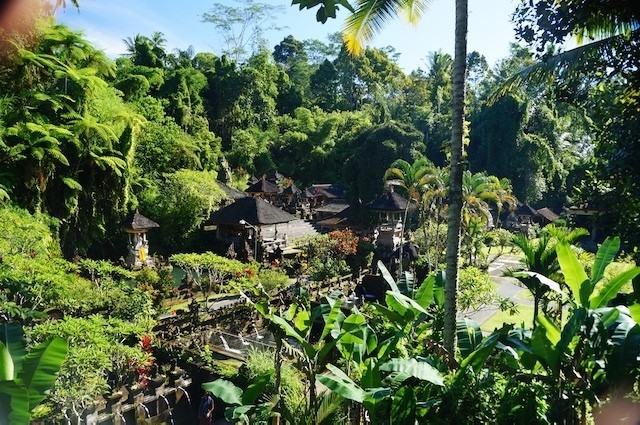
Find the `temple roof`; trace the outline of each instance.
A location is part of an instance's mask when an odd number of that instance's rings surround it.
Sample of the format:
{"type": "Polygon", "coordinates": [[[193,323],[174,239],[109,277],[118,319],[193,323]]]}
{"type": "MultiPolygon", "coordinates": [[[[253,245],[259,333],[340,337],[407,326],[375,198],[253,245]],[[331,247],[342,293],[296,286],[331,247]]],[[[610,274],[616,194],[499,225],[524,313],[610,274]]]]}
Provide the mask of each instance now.
{"type": "Polygon", "coordinates": [[[284,188],[281,193],[285,195],[297,195],[301,193],[300,189],[298,189],[293,183],[288,187],[284,188]]]}
{"type": "Polygon", "coordinates": [[[123,220],[119,223],[119,227],[127,229],[138,230],[143,230],[147,229],[161,227],[157,223],[141,214],[136,210],[135,212],[130,214],[123,220]]]}
{"type": "Polygon", "coordinates": [[[220,181],[215,181],[218,185],[225,193],[229,199],[235,200],[247,197],[247,194],[243,192],[237,190],[220,181]]]}
{"type": "Polygon", "coordinates": [[[293,221],[297,219],[296,217],[260,198],[248,197],[239,199],[235,202],[217,211],[213,212],[205,224],[238,224],[241,219],[253,225],[263,225],[285,223],[293,221]]]}
{"type": "Polygon", "coordinates": [[[528,204],[526,204],[518,203],[517,207],[514,211],[516,215],[526,216],[528,215],[532,216],[536,216],[539,215],[538,211],[533,208],[528,204]]]}
{"type": "Polygon", "coordinates": [[[279,188],[276,184],[271,182],[267,180],[263,177],[255,183],[248,187],[245,191],[247,193],[274,193],[274,194],[279,192],[279,188]]]}
{"type": "Polygon", "coordinates": [[[550,222],[552,222],[558,219],[560,216],[545,206],[544,208],[538,209],[537,212],[547,220],[550,222]]]}
{"type": "Polygon", "coordinates": [[[370,202],[366,205],[368,209],[375,211],[403,211],[406,209],[408,202],[405,198],[396,192],[390,191],[370,202]]]}
{"type": "Polygon", "coordinates": [[[309,198],[320,197],[324,197],[328,199],[343,198],[344,196],[344,186],[338,183],[334,183],[332,184],[315,184],[309,187],[304,190],[304,197],[309,198]]]}
{"type": "Polygon", "coordinates": [[[349,204],[345,202],[331,202],[320,207],[314,208],[315,211],[330,214],[337,214],[343,211],[348,208],[349,208],[349,204]]]}

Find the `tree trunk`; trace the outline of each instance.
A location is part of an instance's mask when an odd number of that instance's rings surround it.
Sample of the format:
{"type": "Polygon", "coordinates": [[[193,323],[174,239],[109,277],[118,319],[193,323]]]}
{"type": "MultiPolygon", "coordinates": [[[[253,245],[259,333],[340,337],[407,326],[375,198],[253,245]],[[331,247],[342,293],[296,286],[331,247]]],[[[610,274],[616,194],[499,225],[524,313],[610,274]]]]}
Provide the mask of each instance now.
{"type": "Polygon", "coordinates": [[[449,199],[446,263],[446,272],[444,318],[444,346],[452,356],[455,352],[458,268],[459,262],[462,198],[463,152],[463,136],[466,61],[468,14],[467,9],[469,0],[456,0],[455,54],[453,68],[452,107],[452,120],[449,199]]]}

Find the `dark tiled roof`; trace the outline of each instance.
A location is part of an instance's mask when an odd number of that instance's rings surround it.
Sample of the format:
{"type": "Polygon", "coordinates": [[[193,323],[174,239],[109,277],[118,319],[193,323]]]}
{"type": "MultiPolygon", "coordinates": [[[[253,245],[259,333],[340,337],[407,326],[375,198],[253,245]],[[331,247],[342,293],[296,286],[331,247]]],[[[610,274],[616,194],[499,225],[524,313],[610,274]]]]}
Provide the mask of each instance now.
{"type": "Polygon", "coordinates": [[[278,193],[279,189],[277,185],[263,178],[257,182],[248,187],[245,191],[247,193],[278,193]]]}
{"type": "Polygon", "coordinates": [[[296,220],[296,217],[274,206],[261,198],[247,197],[238,200],[232,204],[212,213],[209,219],[205,224],[238,224],[242,219],[253,225],[261,225],[285,223],[296,220]]]}
{"type": "Polygon", "coordinates": [[[137,230],[141,230],[160,227],[157,223],[141,214],[136,210],[135,212],[130,214],[123,220],[119,223],[119,227],[127,229],[137,230]]]}
{"type": "Polygon", "coordinates": [[[386,193],[378,198],[370,202],[366,205],[368,209],[375,211],[403,211],[406,209],[408,201],[402,196],[396,192],[391,191],[386,193]]]}

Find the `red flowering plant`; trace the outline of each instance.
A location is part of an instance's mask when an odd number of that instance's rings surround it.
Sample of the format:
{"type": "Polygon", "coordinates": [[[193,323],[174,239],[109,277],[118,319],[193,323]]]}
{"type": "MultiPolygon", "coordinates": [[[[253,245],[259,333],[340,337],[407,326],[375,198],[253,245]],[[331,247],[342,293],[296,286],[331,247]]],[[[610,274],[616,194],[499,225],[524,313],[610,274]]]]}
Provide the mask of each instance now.
{"type": "Polygon", "coordinates": [[[347,230],[335,230],[328,234],[329,239],[332,243],[333,247],[332,248],[335,253],[345,256],[349,255],[353,255],[357,253],[359,238],[353,231],[347,230]]]}
{"type": "Polygon", "coordinates": [[[139,344],[142,349],[146,354],[146,358],[143,359],[138,365],[136,371],[139,384],[145,389],[148,385],[150,376],[150,372],[155,360],[152,354],[152,341],[150,335],[143,335],[139,343],[139,344]]]}

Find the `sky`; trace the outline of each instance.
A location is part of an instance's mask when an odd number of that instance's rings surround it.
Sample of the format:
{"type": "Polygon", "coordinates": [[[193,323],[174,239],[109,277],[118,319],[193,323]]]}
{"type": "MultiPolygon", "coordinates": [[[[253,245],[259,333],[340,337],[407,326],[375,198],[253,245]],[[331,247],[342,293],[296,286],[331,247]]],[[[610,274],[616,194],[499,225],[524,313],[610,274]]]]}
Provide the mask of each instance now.
{"type": "MultiPolygon", "coordinates": [[[[167,40],[167,50],[194,48],[196,52],[206,51],[219,54],[223,47],[220,36],[213,24],[202,22],[202,14],[210,10],[216,0],[189,0],[184,2],[163,0],[81,0],[79,10],[69,5],[57,13],[57,20],[75,29],[82,30],[90,41],[113,58],[126,53],[126,48],[123,39],[139,34],[149,36],[156,31],[162,32],[167,40]]],[[[427,60],[429,52],[440,51],[453,55],[455,1],[451,0],[432,0],[418,26],[411,26],[401,17],[387,24],[370,45],[376,47],[392,46],[400,55],[398,63],[407,73],[418,68],[428,69],[427,60]]],[[[469,0],[469,18],[468,51],[476,50],[485,56],[490,66],[508,55],[510,43],[516,41],[510,17],[519,0],[469,0]]],[[[315,10],[300,10],[285,0],[262,0],[270,3],[284,6],[284,12],[276,24],[283,29],[266,32],[268,46],[272,48],[288,35],[293,35],[297,40],[316,39],[327,42],[327,35],[339,31],[346,16],[346,11],[324,24],[315,21],[315,10]]],[[[237,6],[235,2],[228,0],[217,0],[218,3],[237,6]]]]}

